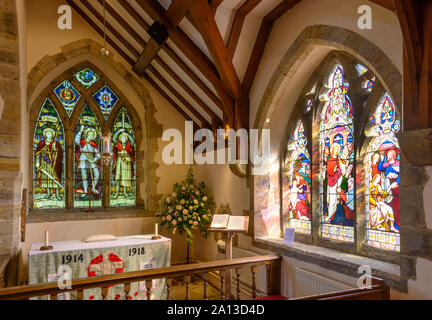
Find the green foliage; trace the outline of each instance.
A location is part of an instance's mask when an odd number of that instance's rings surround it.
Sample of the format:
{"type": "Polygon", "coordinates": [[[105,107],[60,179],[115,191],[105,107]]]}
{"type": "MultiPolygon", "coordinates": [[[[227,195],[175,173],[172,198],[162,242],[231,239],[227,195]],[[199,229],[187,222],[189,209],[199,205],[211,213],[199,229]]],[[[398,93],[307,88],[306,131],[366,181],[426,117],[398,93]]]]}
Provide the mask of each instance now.
{"type": "Polygon", "coordinates": [[[193,243],[195,237],[194,233],[201,233],[206,239],[208,234],[207,230],[211,222],[215,207],[215,203],[212,197],[208,193],[205,183],[194,184],[194,173],[192,168],[190,168],[184,181],[174,184],[173,193],[165,197],[161,202],[161,213],[157,215],[160,220],[159,225],[163,228],[165,227],[174,234],[178,232],[186,235],[186,239],[189,243],[193,243]]]}

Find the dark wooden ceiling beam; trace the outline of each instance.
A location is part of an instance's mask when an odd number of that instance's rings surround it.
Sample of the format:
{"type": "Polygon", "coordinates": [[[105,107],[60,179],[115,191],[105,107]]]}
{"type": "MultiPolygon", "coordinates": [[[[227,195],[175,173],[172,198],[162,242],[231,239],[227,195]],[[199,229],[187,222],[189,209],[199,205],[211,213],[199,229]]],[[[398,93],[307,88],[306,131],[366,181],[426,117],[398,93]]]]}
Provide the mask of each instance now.
{"type": "Polygon", "coordinates": [[[201,122],[202,126],[202,127],[209,128],[210,130],[211,126],[210,123],[188,102],[186,98],[182,95],[152,66],[149,66],[148,69],[168,91],[172,93],[176,98],[179,101],[201,122]]]}
{"type": "Polygon", "coordinates": [[[248,65],[245,75],[243,83],[243,87],[248,96],[252,86],[260,63],[265,50],[266,44],[270,34],[275,21],[281,17],[285,13],[290,9],[300,2],[300,0],[284,0],[264,17],[257,37],[254,46],[248,65]]]}
{"type": "Polygon", "coordinates": [[[189,121],[193,121],[195,126],[199,127],[193,119],[166,93],[149,75],[145,73],[141,76],[165,99],[165,100],[176,109],[177,112],[181,115],[187,120],[189,121]]]}
{"type": "Polygon", "coordinates": [[[198,104],[212,119],[216,119],[219,118],[214,112],[187,84],[182,80],[178,74],[171,69],[160,57],[157,57],[155,61],[181,86],[186,93],[191,96],[193,100],[195,100],[198,104]]]}
{"type": "Polygon", "coordinates": [[[393,12],[395,12],[395,9],[394,5],[393,0],[369,0],[372,2],[393,12]]]}
{"type": "MultiPolygon", "coordinates": [[[[118,30],[107,21],[106,22],[106,27],[108,31],[110,31],[113,36],[118,39],[121,44],[130,52],[137,58],[138,56],[139,58],[139,53],[137,49],[130,44],[130,42],[125,39],[118,30]]],[[[103,24],[104,19],[102,15],[98,12],[99,11],[86,1],[87,2],[83,2],[82,0],[80,2],[88,9],[93,16],[103,24]]],[[[91,20],[90,18],[87,19],[91,20]]]]}
{"type": "Polygon", "coordinates": [[[227,44],[227,49],[229,54],[232,59],[235,53],[240,36],[246,16],[259,4],[263,1],[261,0],[246,0],[237,10],[234,18],[230,33],[227,44]]]}
{"type": "Polygon", "coordinates": [[[235,99],[240,99],[242,92],[241,85],[237,74],[232,62],[232,59],[228,53],[227,49],[213,15],[212,15],[209,4],[206,0],[194,0],[191,6],[190,17],[200,33],[212,57],[222,81],[229,90],[235,99]]]}
{"type": "Polygon", "coordinates": [[[136,0],[136,1],[145,12],[154,20],[156,20],[167,26],[167,27],[170,32],[170,38],[174,43],[197,68],[209,81],[214,87],[223,104],[225,114],[227,115],[228,121],[233,122],[234,114],[234,105],[233,98],[220,78],[217,70],[215,66],[210,60],[186,34],[179,28],[172,27],[165,17],[165,11],[158,1],[154,1],[136,0]]]}
{"type": "MultiPolygon", "coordinates": [[[[76,3],[72,0],[66,0],[67,3],[85,20],[86,20],[89,25],[103,38],[104,34],[103,29],[98,26],[76,3]]],[[[106,38],[107,43],[111,45],[111,47],[115,49],[131,66],[133,66],[135,62],[119,45],[108,36],[106,38]]]]}
{"type": "Polygon", "coordinates": [[[403,97],[404,117],[403,125],[405,130],[423,129],[432,127],[432,111],[430,107],[432,104],[432,34],[432,4],[430,1],[414,0],[394,0],[394,6],[399,20],[404,41],[404,93],[403,97]]]}
{"type": "MultiPolygon", "coordinates": [[[[151,37],[150,40],[144,49],[137,62],[134,68],[135,72],[140,75],[145,72],[146,69],[157,55],[168,38],[157,41],[151,37]]],[[[168,9],[165,14],[165,18],[170,24],[175,29],[184,17],[191,4],[192,0],[174,0],[168,9]]],[[[169,36],[172,29],[168,29],[168,36],[169,36]]],[[[144,2],[150,2],[154,0],[144,0],[144,2]]]]}
{"type": "MultiPolygon", "coordinates": [[[[166,42],[162,48],[167,55],[184,71],[201,90],[203,90],[206,95],[222,110],[224,110],[224,106],[222,102],[213,92],[191,69],[175,52],[166,42]]],[[[136,10],[125,0],[118,0],[119,4],[126,10],[131,17],[135,19],[138,24],[146,31],[150,26],[136,10]]]]}

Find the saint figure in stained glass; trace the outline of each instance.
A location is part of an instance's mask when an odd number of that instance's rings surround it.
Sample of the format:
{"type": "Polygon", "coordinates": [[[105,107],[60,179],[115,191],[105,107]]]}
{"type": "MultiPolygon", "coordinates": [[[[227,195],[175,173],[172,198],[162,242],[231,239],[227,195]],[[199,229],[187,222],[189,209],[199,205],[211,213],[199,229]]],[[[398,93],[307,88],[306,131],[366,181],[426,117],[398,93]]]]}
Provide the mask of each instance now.
{"type": "Polygon", "coordinates": [[[86,68],[75,74],[75,77],[79,83],[85,87],[85,89],[88,89],[99,80],[99,76],[89,68],[86,68]]]}
{"type": "Polygon", "coordinates": [[[99,90],[94,96],[94,98],[101,109],[102,112],[104,116],[105,120],[107,120],[112,110],[118,101],[119,99],[115,93],[107,86],[105,86],[99,90]]]}
{"type": "Polygon", "coordinates": [[[136,197],[136,145],[133,127],[126,109],[123,107],[119,113],[114,124],[112,138],[113,154],[111,180],[111,206],[134,206],[136,197]]]}
{"type": "Polygon", "coordinates": [[[399,237],[400,223],[399,203],[400,167],[400,152],[399,145],[396,135],[400,128],[400,124],[396,117],[396,112],[394,104],[390,96],[386,93],[381,100],[374,114],[371,118],[371,124],[366,131],[366,135],[372,138],[369,144],[365,160],[366,168],[367,204],[366,208],[368,213],[367,217],[368,223],[367,241],[369,245],[394,251],[400,251],[400,241],[399,237]]]}
{"type": "Polygon", "coordinates": [[[102,184],[101,147],[101,130],[97,119],[94,113],[87,104],[81,115],[75,131],[75,156],[74,160],[75,168],[74,206],[78,208],[86,208],[90,206],[99,208],[102,204],[102,184]]]}
{"type": "Polygon", "coordinates": [[[70,82],[66,80],[66,81],[62,82],[54,91],[56,95],[62,104],[66,111],[69,117],[70,117],[74,109],[78,102],[81,97],[80,93],[76,90],[70,82]]]}
{"type": "Polygon", "coordinates": [[[283,203],[284,219],[288,219],[288,225],[296,229],[296,232],[309,234],[311,231],[311,194],[310,190],[311,178],[311,165],[309,153],[307,149],[307,140],[303,124],[300,120],[293,136],[288,146],[288,152],[283,171],[283,203]]]}
{"type": "Polygon", "coordinates": [[[56,110],[51,101],[48,98],[41,109],[36,125],[33,144],[34,160],[34,183],[33,202],[34,208],[41,209],[65,208],[64,167],[64,155],[65,151],[64,142],[64,132],[62,124],[56,110]]]}
{"type": "Polygon", "coordinates": [[[320,203],[322,211],[322,221],[321,230],[322,236],[341,241],[354,241],[354,235],[354,198],[355,194],[354,187],[354,143],[353,108],[347,93],[350,85],[344,81],[343,67],[337,64],[330,76],[328,86],[329,90],[320,99],[325,102],[321,118],[320,127],[321,182],[320,187],[321,192],[320,203]]]}

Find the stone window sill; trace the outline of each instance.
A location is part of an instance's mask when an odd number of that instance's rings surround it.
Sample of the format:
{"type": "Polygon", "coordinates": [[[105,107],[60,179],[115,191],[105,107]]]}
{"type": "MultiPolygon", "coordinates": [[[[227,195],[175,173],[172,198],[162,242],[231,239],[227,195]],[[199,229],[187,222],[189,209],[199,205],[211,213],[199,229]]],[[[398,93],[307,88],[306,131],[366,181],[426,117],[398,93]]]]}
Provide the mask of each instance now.
{"type": "Polygon", "coordinates": [[[258,237],[254,241],[254,245],[260,248],[272,251],[282,256],[291,257],[298,260],[303,261],[324,267],[343,274],[357,278],[362,275],[358,272],[358,268],[363,265],[370,266],[372,270],[372,276],[383,279],[391,287],[405,292],[407,284],[401,277],[401,271],[399,265],[366,257],[345,253],[322,247],[296,242],[289,244],[284,243],[282,239],[270,239],[258,237]]]}
{"type": "Polygon", "coordinates": [[[99,209],[95,209],[95,212],[86,212],[80,209],[64,210],[33,210],[28,214],[27,223],[59,222],[60,221],[77,221],[96,220],[119,219],[143,217],[154,217],[155,212],[151,212],[141,208],[111,208],[107,209],[101,208],[99,209]]]}

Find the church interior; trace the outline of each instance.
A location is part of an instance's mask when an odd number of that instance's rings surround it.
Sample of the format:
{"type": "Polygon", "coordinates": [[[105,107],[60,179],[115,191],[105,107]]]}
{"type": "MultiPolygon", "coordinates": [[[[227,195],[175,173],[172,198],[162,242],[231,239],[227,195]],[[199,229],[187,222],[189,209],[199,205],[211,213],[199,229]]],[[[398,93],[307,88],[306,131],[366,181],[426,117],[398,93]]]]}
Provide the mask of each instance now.
{"type": "Polygon", "coordinates": [[[432,300],[432,93],[432,0],[0,0],[0,300],[20,299],[65,300],[432,300]]]}

